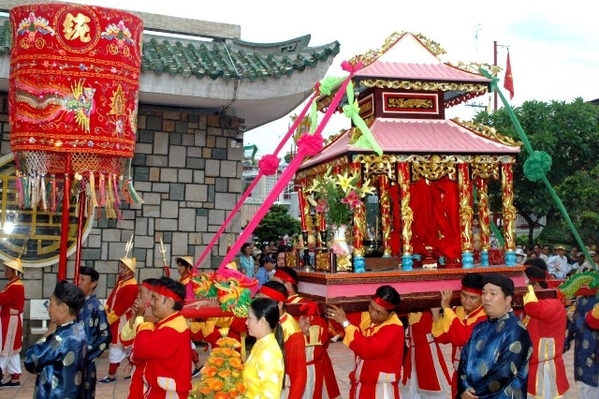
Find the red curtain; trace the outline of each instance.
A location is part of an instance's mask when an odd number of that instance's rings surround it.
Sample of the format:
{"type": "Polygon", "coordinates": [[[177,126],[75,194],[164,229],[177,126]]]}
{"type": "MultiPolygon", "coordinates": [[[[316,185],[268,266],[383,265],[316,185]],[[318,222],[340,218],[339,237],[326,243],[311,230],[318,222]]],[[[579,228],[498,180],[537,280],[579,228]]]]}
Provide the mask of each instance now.
{"type": "Polygon", "coordinates": [[[434,221],[434,191],[432,187],[432,182],[427,180],[422,179],[410,185],[411,202],[409,202],[413,212],[412,235],[412,242],[414,253],[422,254],[426,254],[425,246],[434,246],[436,240],[435,235],[436,229],[433,227],[437,224],[434,221]]]}
{"type": "Polygon", "coordinates": [[[436,181],[423,179],[412,184],[410,188],[412,209],[414,218],[412,226],[412,242],[414,249],[414,253],[426,254],[425,246],[432,246],[435,257],[444,256],[449,263],[461,258],[461,247],[459,213],[459,194],[457,182],[449,180],[446,176],[436,181]]]}

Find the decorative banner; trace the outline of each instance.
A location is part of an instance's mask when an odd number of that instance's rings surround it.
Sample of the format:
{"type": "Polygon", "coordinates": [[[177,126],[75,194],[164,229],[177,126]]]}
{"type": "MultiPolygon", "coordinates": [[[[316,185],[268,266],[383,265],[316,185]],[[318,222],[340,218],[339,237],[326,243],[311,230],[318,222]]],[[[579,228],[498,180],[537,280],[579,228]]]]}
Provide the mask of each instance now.
{"type": "Polygon", "coordinates": [[[31,4],[11,8],[10,13],[12,44],[10,67],[9,96],[10,138],[12,149],[21,161],[20,170],[26,174],[79,173],[87,176],[95,172],[122,175],[127,159],[133,158],[136,139],[138,100],[143,24],[140,18],[122,11],[93,6],[70,4],[31,4]],[[67,170],[66,154],[73,154],[72,170],[67,170]]]}

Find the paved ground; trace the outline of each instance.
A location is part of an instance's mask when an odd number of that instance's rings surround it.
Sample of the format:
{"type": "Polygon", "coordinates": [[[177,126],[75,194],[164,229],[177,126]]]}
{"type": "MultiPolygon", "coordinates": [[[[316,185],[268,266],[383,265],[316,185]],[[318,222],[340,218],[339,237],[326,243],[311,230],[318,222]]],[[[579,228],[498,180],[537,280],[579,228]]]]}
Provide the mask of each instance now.
{"type": "MultiPolygon", "coordinates": [[[[329,353],[332,360],[341,391],[342,397],[346,399],[349,397],[349,388],[348,375],[353,367],[353,355],[340,341],[329,346],[329,353]]],[[[128,393],[129,384],[129,380],[124,380],[125,372],[123,367],[119,368],[117,382],[105,385],[98,384],[96,395],[97,399],[120,398],[126,398],[128,393]]],[[[21,380],[23,385],[19,388],[4,388],[0,389],[0,399],[31,399],[33,396],[33,389],[36,378],[25,370],[21,380]]],[[[573,382],[573,349],[565,354],[565,359],[567,371],[571,386],[569,398],[580,398],[578,386],[573,382]]],[[[101,379],[105,374],[108,368],[108,360],[105,353],[98,361],[98,373],[101,379]]],[[[443,345],[442,348],[447,360],[449,359],[451,350],[448,345],[443,345]]],[[[202,352],[201,356],[205,358],[206,354],[202,352]]]]}

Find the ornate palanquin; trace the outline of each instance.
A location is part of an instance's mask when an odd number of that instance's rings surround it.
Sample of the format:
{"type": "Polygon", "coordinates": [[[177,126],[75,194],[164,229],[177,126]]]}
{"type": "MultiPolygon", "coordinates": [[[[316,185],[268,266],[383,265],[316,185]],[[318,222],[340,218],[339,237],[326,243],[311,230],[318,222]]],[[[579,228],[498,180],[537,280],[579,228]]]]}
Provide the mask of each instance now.
{"type": "MultiPolygon", "coordinates": [[[[314,272],[301,273],[300,291],[305,295],[324,298],[353,298],[372,295],[379,285],[386,283],[396,286],[400,292],[420,299],[432,295],[435,299],[440,288],[459,289],[459,282],[465,273],[476,271],[493,271],[508,275],[523,287],[522,268],[516,266],[515,220],[512,169],[521,144],[490,128],[455,119],[445,120],[445,109],[488,92],[490,81],[469,66],[455,66],[439,61],[442,51],[438,45],[419,35],[394,33],[380,49],[351,59],[352,64],[363,63],[353,79],[360,115],[383,152],[378,154],[371,148],[363,148],[356,143],[363,133],[355,125],[331,138],[321,153],[305,160],[296,174],[295,183],[297,188],[304,236],[314,235],[323,244],[315,251],[314,272]],[[346,174],[375,186],[377,192],[364,198],[363,203],[355,208],[349,241],[353,247],[354,270],[365,264],[366,273],[339,274],[340,270],[336,269],[328,246],[324,210],[313,207],[308,197],[314,180],[331,171],[335,174],[346,174]],[[501,186],[502,194],[501,224],[504,247],[495,249],[489,202],[489,184],[494,181],[501,186]]],[[[322,96],[317,103],[320,110],[327,109],[331,96],[322,96]]],[[[304,255],[305,263],[311,258],[304,255]]]]}

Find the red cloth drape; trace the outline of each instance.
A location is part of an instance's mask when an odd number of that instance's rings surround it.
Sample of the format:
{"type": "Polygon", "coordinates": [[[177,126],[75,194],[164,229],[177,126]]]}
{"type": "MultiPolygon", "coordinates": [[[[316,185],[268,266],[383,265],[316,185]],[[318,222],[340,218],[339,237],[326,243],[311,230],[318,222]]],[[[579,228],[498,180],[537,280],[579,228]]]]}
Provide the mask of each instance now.
{"type": "Polygon", "coordinates": [[[449,180],[446,176],[436,181],[419,180],[410,186],[411,204],[414,220],[412,226],[412,242],[415,253],[426,254],[425,246],[432,246],[435,257],[443,256],[450,262],[455,259],[461,259],[461,252],[459,214],[458,204],[459,198],[458,186],[457,182],[449,180]]]}
{"type": "Polygon", "coordinates": [[[433,246],[436,240],[435,236],[436,234],[433,209],[434,209],[433,190],[431,186],[432,182],[423,179],[413,183],[410,187],[411,201],[410,205],[413,212],[412,235],[412,244],[414,249],[414,253],[426,254],[425,245],[433,246]]]}
{"type": "Polygon", "coordinates": [[[450,180],[446,177],[435,182],[434,186],[437,194],[436,198],[437,202],[435,205],[437,228],[439,232],[435,253],[446,257],[448,263],[453,263],[452,260],[461,258],[460,220],[459,217],[459,190],[458,183],[450,180]]]}

